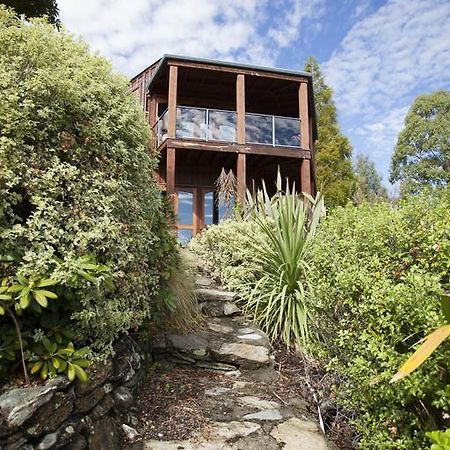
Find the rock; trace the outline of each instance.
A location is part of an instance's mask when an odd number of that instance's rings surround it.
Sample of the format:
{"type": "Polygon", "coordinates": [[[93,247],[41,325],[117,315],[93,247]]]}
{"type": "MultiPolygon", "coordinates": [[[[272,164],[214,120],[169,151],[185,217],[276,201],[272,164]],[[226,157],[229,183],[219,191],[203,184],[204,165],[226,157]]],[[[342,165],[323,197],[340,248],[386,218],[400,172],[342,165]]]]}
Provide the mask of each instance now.
{"type": "Polygon", "coordinates": [[[236,372],[236,366],[235,366],[228,364],[217,362],[201,361],[197,361],[196,364],[197,367],[214,370],[218,370],[230,373],[232,372],[236,372]]]}
{"type": "Polygon", "coordinates": [[[250,333],[252,334],[247,334],[239,335],[238,338],[242,340],[257,341],[264,339],[264,337],[256,333],[250,333]]]}
{"type": "Polygon", "coordinates": [[[205,390],[205,395],[210,396],[219,396],[230,392],[232,390],[229,388],[221,387],[217,387],[211,389],[205,390]]]}
{"type": "Polygon", "coordinates": [[[230,316],[238,314],[241,314],[241,311],[239,307],[234,303],[230,302],[225,302],[223,308],[223,314],[226,316],[230,316]]]}
{"type": "Polygon", "coordinates": [[[243,422],[233,421],[231,422],[215,422],[201,432],[195,433],[191,440],[181,441],[162,441],[152,440],[144,442],[144,449],[151,450],[176,450],[180,449],[187,450],[229,450],[236,449],[245,447],[235,447],[232,442],[241,438],[248,436],[261,430],[261,425],[250,422],[243,422]]]}
{"type": "Polygon", "coordinates": [[[39,413],[35,416],[25,425],[26,433],[30,436],[35,437],[47,433],[55,431],[70,415],[73,409],[73,394],[61,392],[57,392],[50,401],[39,409],[39,413]]]}
{"type": "Polygon", "coordinates": [[[95,420],[99,419],[106,415],[111,409],[114,405],[114,401],[112,395],[108,394],[106,394],[104,398],[99,401],[99,402],[94,408],[91,413],[91,417],[95,420]]]}
{"type": "Polygon", "coordinates": [[[3,394],[0,398],[0,417],[7,427],[12,429],[22,425],[27,420],[33,416],[37,409],[49,402],[53,397],[59,388],[59,384],[55,382],[51,383],[47,383],[43,386],[29,387],[14,389],[3,394]]]}
{"type": "Polygon", "coordinates": [[[44,437],[37,446],[35,450],[47,450],[55,446],[55,445],[58,441],[59,436],[59,432],[54,432],[44,436],[44,437]]]}
{"type": "Polygon", "coordinates": [[[270,434],[276,439],[279,444],[284,444],[283,450],[329,450],[326,441],[323,436],[318,430],[317,425],[313,422],[300,420],[296,418],[292,418],[273,428],[270,434]]]}
{"type": "Polygon", "coordinates": [[[65,446],[65,450],[84,450],[87,446],[87,442],[84,436],[82,435],[78,435],[74,437],[72,441],[65,446]]]}
{"type": "Polygon", "coordinates": [[[88,442],[90,450],[118,450],[121,448],[119,431],[117,425],[114,420],[110,417],[106,417],[96,422],[95,421],[92,427],[88,442]]]}
{"type": "Polygon", "coordinates": [[[15,441],[10,442],[2,448],[5,450],[20,450],[24,449],[27,443],[27,439],[22,436],[21,436],[14,440],[15,441]]]}
{"type": "Polygon", "coordinates": [[[252,369],[264,366],[270,364],[269,352],[267,348],[263,346],[258,346],[242,343],[225,343],[220,348],[220,349],[214,352],[215,354],[221,362],[232,363],[238,364],[241,368],[252,369]]]}
{"type": "Polygon", "coordinates": [[[133,442],[137,440],[139,436],[139,433],[133,428],[125,424],[122,424],[122,430],[124,431],[126,439],[130,442],[133,442]]]}
{"type": "Polygon", "coordinates": [[[196,359],[200,359],[206,356],[207,353],[208,343],[205,339],[199,336],[195,335],[177,335],[169,334],[166,338],[168,345],[182,353],[186,353],[196,359]]]}
{"type": "Polygon", "coordinates": [[[210,287],[213,283],[213,282],[210,278],[203,276],[197,276],[195,282],[196,285],[202,288],[206,288],[210,287]]]}
{"type": "Polygon", "coordinates": [[[89,381],[85,383],[78,382],[76,386],[75,392],[77,396],[84,396],[93,391],[111,378],[113,373],[113,369],[112,360],[108,359],[105,363],[98,363],[91,366],[88,370],[89,381]]]}
{"type": "Polygon", "coordinates": [[[236,294],[234,293],[217,289],[197,288],[195,291],[200,302],[201,301],[226,301],[233,302],[236,298],[236,294]]]}
{"type": "Polygon", "coordinates": [[[142,359],[139,353],[139,346],[128,336],[124,336],[118,343],[116,346],[116,354],[113,359],[113,374],[112,381],[119,381],[122,383],[126,383],[131,381],[136,377],[142,366],[142,359]]]}
{"type": "Polygon", "coordinates": [[[127,387],[121,386],[113,391],[113,395],[115,406],[119,411],[127,411],[134,403],[134,397],[131,391],[127,387]]]}
{"type": "Polygon", "coordinates": [[[247,327],[245,327],[237,330],[237,332],[238,334],[243,335],[250,334],[255,332],[255,329],[247,327]]]}
{"type": "Polygon", "coordinates": [[[272,409],[272,410],[280,408],[281,406],[279,403],[271,401],[259,399],[259,398],[252,396],[242,396],[244,397],[239,397],[237,400],[240,404],[261,410],[267,410],[272,409]]]}
{"type": "Polygon", "coordinates": [[[267,421],[276,420],[280,420],[283,418],[279,410],[275,409],[267,409],[269,410],[258,411],[260,412],[248,414],[244,416],[243,417],[244,420],[260,420],[264,421],[269,420],[267,421]]]}
{"type": "Polygon", "coordinates": [[[229,326],[216,323],[212,322],[208,322],[207,325],[209,329],[217,333],[226,334],[233,332],[233,328],[229,326]]]}
{"type": "Polygon", "coordinates": [[[75,409],[77,413],[83,413],[87,412],[95,407],[100,400],[104,397],[107,392],[105,392],[104,386],[98,386],[96,389],[85,396],[75,399],[75,409]]]}

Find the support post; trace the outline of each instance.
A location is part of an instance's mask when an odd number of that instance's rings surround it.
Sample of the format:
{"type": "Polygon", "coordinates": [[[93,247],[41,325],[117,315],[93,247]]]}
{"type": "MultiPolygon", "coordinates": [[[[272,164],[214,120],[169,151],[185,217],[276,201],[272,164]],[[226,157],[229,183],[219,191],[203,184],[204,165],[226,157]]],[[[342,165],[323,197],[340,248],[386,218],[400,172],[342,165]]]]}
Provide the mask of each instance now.
{"type": "Polygon", "coordinates": [[[157,114],[156,107],[157,106],[155,97],[151,94],[148,98],[147,100],[148,108],[148,115],[149,125],[152,127],[155,123],[157,118],[157,114]]]}
{"type": "Polygon", "coordinates": [[[245,78],[244,74],[238,74],[236,81],[236,121],[236,142],[239,144],[245,144],[245,78]]]}
{"type": "Polygon", "coordinates": [[[301,188],[302,192],[305,192],[311,195],[313,195],[312,189],[311,178],[311,161],[308,159],[302,159],[301,162],[301,188]]]}
{"type": "Polygon", "coordinates": [[[168,199],[173,203],[174,199],[175,185],[175,163],[176,149],[167,147],[166,164],[166,194],[168,199]]]}
{"type": "Polygon", "coordinates": [[[299,88],[299,112],[300,122],[301,144],[301,148],[310,150],[309,125],[308,102],[308,96],[307,83],[301,81],[299,88]]]}
{"type": "Polygon", "coordinates": [[[245,202],[246,184],[246,153],[238,153],[237,158],[237,200],[242,206],[245,202]]]}
{"type": "Polygon", "coordinates": [[[168,101],[168,138],[176,138],[176,131],[177,97],[177,89],[178,67],[176,66],[170,66],[169,71],[169,78],[168,101]]]}

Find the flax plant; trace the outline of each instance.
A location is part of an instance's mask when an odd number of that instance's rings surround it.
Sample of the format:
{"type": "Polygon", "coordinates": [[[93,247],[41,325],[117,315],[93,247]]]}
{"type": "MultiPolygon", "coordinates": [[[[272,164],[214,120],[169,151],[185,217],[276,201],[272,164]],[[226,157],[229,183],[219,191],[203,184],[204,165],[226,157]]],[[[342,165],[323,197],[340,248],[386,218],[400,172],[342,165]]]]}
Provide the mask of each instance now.
{"type": "Polygon", "coordinates": [[[311,243],[321,218],[325,212],[323,199],[319,192],[314,200],[310,195],[297,193],[294,185],[290,189],[288,181],[283,193],[281,179],[278,175],[277,193],[270,198],[265,187],[253,196],[247,192],[247,203],[243,213],[245,220],[255,220],[264,239],[256,240],[252,245],[254,260],[260,268],[254,282],[248,282],[236,287],[240,294],[244,312],[252,317],[261,328],[273,340],[279,339],[289,346],[298,343],[305,344],[309,338],[308,324],[310,315],[308,305],[312,290],[308,278],[311,243]]]}

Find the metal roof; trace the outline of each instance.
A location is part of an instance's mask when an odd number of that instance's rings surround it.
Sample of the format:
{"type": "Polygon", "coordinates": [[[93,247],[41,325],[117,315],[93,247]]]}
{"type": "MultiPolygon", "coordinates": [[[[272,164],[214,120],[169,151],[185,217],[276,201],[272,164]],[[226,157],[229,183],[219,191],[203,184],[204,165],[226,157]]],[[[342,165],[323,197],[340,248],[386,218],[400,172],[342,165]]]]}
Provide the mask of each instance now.
{"type": "Polygon", "coordinates": [[[275,73],[287,75],[308,77],[312,78],[311,74],[307,72],[290,70],[257,65],[245,64],[234,62],[223,61],[185,56],[178,55],[164,54],[161,59],[160,59],[155,71],[152,76],[148,81],[146,88],[147,91],[158,76],[169,59],[196,63],[200,63],[225,67],[239,68],[243,69],[275,73]]]}

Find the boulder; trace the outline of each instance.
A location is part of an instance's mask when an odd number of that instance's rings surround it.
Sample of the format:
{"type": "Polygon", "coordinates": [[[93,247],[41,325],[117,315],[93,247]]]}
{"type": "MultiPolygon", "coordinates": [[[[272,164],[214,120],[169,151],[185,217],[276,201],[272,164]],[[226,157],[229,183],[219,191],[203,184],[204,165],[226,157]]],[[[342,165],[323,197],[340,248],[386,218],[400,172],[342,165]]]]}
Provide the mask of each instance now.
{"type": "Polygon", "coordinates": [[[214,355],[218,361],[228,363],[237,364],[240,368],[249,369],[254,369],[260,367],[269,365],[271,361],[268,348],[263,346],[252,345],[243,343],[224,343],[219,349],[214,351],[214,355]]]}
{"type": "Polygon", "coordinates": [[[119,430],[117,425],[113,418],[109,417],[106,417],[93,423],[88,442],[90,450],[119,450],[121,446],[119,430]]]}

